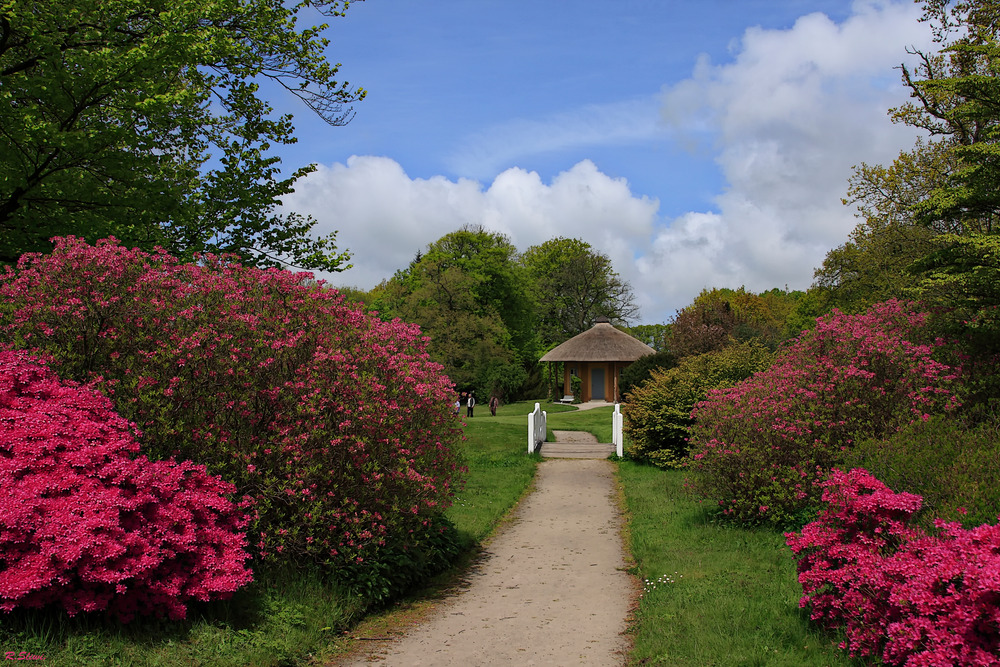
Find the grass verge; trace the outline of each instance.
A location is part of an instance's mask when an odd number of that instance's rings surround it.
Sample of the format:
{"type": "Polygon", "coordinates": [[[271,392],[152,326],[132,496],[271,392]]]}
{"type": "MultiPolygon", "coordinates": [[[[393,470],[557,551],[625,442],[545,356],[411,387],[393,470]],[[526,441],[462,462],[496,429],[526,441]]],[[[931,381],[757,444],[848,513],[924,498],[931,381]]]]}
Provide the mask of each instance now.
{"type": "Polygon", "coordinates": [[[335,637],[338,629],[358,618],[363,610],[360,602],[320,579],[300,571],[273,571],[258,574],[256,582],[237,592],[230,601],[192,606],[187,620],[175,622],[140,619],[127,625],[112,622],[102,617],[83,614],[73,618],[51,609],[18,611],[5,618],[0,633],[0,658],[9,650],[44,657],[42,663],[48,666],[143,666],[208,665],[226,667],[289,665],[306,663],[335,637]]]}
{"type": "Polygon", "coordinates": [[[855,664],[837,648],[834,640],[809,624],[807,614],[797,606],[802,591],[796,579],[794,562],[781,533],[767,530],[749,530],[713,523],[703,507],[684,493],[682,471],[667,471],[623,460],[619,467],[629,519],[630,546],[644,589],[632,628],[634,645],[629,664],[685,666],[746,665],[802,667],[817,666],[847,666],[855,664]]]}

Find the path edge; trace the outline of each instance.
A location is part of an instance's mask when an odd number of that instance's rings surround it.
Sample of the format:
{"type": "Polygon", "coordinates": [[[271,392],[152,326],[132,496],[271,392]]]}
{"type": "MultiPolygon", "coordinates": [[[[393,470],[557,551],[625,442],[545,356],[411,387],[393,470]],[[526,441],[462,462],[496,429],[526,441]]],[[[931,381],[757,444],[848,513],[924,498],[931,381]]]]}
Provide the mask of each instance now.
{"type": "Polygon", "coordinates": [[[634,557],[632,547],[632,517],[628,508],[625,488],[618,461],[608,461],[614,466],[614,494],[613,501],[621,517],[619,534],[624,566],[623,571],[628,577],[630,585],[628,610],[625,629],[622,633],[625,645],[622,665],[629,665],[634,648],[636,630],[638,626],[638,612],[641,602],[643,587],[638,564],[634,557]]]}
{"type": "MultiPolygon", "coordinates": [[[[467,575],[486,557],[489,545],[509,529],[517,520],[517,515],[523,500],[536,490],[538,465],[544,461],[536,454],[538,460],[531,480],[518,498],[498,520],[489,535],[470,549],[450,568],[432,578],[426,585],[383,609],[370,612],[354,626],[344,631],[340,637],[328,645],[336,652],[324,657],[324,661],[314,663],[329,667],[337,667],[361,657],[372,658],[377,657],[379,646],[384,642],[390,642],[400,639],[434,615],[439,607],[464,588],[467,575]]],[[[616,466],[616,488],[618,475],[616,466]]]]}

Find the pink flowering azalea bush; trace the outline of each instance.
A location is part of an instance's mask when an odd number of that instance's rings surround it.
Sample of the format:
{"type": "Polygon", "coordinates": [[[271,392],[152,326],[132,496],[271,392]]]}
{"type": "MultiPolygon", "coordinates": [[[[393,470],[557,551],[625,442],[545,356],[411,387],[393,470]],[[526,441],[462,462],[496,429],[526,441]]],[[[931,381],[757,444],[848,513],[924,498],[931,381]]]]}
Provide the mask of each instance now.
{"type": "Polygon", "coordinates": [[[428,360],[425,340],[417,327],[397,321],[385,322],[346,303],[339,293],[316,284],[308,274],[245,267],[226,257],[203,256],[196,264],[184,264],[167,254],[125,249],[110,238],[93,246],[74,238],[57,239],[52,255],[23,255],[17,267],[0,277],[0,339],[19,347],[45,350],[62,376],[91,383],[112,399],[118,411],[143,430],[143,449],[154,459],[189,459],[202,464],[256,500],[249,532],[251,549],[259,560],[318,562],[376,599],[406,585],[415,571],[440,566],[445,508],[449,505],[461,467],[455,448],[461,432],[452,412],[453,392],[439,365],[428,360]]]}
{"type": "Polygon", "coordinates": [[[810,608],[811,618],[828,628],[841,630],[846,638],[841,645],[854,656],[877,656],[888,665],[1000,665],[1000,526],[990,523],[966,530],[956,523],[936,522],[937,534],[929,534],[910,525],[911,516],[921,507],[921,496],[894,492],[861,468],[847,472],[836,470],[822,486],[824,507],[817,520],[805,526],[800,533],[786,533],[787,542],[798,560],[799,579],[805,593],[799,605],[810,608]]]}
{"type": "Polygon", "coordinates": [[[863,314],[847,315],[837,312],[818,319],[815,329],[804,333],[780,352],[772,366],[731,388],[714,391],[691,412],[694,423],[691,467],[698,473],[694,486],[701,495],[714,501],[725,516],[744,523],[802,524],[802,518],[818,500],[820,484],[858,438],[882,436],[933,413],[951,410],[958,402],[954,391],[959,371],[934,359],[934,352],[944,341],[923,342],[927,316],[897,301],[876,304],[863,314]]]}
{"type": "Polygon", "coordinates": [[[115,413],[108,399],[90,388],[62,382],[42,362],[22,351],[0,350],[0,611],[59,604],[70,614],[108,610],[125,622],[139,613],[184,618],[189,601],[225,598],[252,579],[246,564],[244,513],[227,498],[235,489],[191,462],[153,461],[139,455],[134,427],[115,413]]]}

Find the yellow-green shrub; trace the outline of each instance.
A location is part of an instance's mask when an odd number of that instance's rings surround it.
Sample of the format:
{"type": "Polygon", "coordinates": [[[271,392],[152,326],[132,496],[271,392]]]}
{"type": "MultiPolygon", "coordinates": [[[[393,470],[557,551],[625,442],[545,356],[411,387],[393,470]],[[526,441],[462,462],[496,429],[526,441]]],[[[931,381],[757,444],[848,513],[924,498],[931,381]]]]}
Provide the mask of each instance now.
{"type": "Polygon", "coordinates": [[[632,458],[647,461],[660,467],[676,467],[686,457],[688,449],[688,430],[691,424],[690,414],[694,405],[705,398],[709,390],[729,387],[768,367],[774,355],[756,340],[732,345],[723,349],[685,358],[676,367],[664,370],[653,370],[650,377],[631,393],[623,407],[625,433],[631,441],[628,453],[632,458]]]}

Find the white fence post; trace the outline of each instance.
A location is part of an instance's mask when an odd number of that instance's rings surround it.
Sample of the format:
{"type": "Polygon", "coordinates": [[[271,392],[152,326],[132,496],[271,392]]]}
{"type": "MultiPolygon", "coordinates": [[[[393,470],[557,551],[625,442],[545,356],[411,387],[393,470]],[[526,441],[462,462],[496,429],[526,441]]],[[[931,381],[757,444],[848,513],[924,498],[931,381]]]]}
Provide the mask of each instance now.
{"type": "Polygon", "coordinates": [[[540,404],[536,402],[534,411],[528,415],[528,453],[532,454],[541,443],[545,442],[547,431],[547,412],[540,410],[540,404]]]}
{"type": "Polygon", "coordinates": [[[615,406],[613,415],[612,436],[612,441],[616,448],[616,453],[618,457],[622,457],[624,452],[623,449],[623,416],[620,411],[620,404],[615,403],[615,406]]]}

